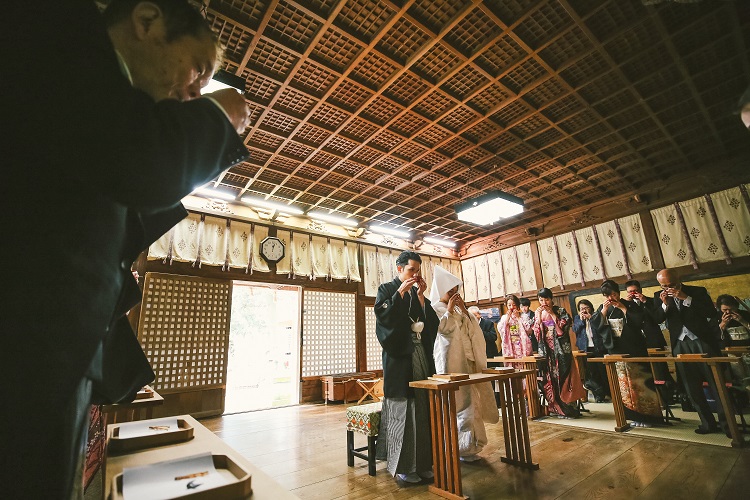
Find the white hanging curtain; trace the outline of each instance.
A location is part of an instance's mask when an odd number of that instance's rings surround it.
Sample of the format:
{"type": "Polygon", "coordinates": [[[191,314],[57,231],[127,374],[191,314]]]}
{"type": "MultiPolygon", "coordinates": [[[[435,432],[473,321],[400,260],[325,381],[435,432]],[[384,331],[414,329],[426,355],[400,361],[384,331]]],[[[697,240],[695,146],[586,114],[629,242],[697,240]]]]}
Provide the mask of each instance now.
{"type": "Polygon", "coordinates": [[[310,247],[308,234],[293,232],[292,235],[292,243],[291,247],[292,253],[292,270],[293,276],[300,276],[309,277],[311,273],[310,247]]]}
{"type": "Polygon", "coordinates": [[[487,259],[489,276],[490,290],[492,298],[501,298],[505,296],[505,277],[503,271],[502,258],[498,250],[487,255],[487,259]]]}
{"type": "Polygon", "coordinates": [[[189,213],[187,217],[180,222],[175,228],[175,233],[172,248],[172,258],[177,261],[182,262],[193,262],[197,259],[199,247],[199,231],[201,220],[200,214],[193,213],[189,213]]]}
{"type": "Polygon", "coordinates": [[[348,274],[347,257],[345,245],[343,240],[331,239],[329,243],[330,273],[330,277],[333,279],[347,279],[348,274]]]}
{"type": "Polygon", "coordinates": [[[476,274],[476,262],[475,257],[461,261],[462,272],[463,276],[463,284],[464,292],[463,299],[468,303],[477,301],[476,274]]]}
{"type": "Polygon", "coordinates": [[[369,245],[361,245],[362,250],[363,262],[364,286],[364,292],[366,296],[375,297],[380,283],[378,275],[377,262],[378,258],[377,256],[376,247],[369,245]]]}
{"type": "Polygon", "coordinates": [[[688,243],[683,234],[674,205],[669,205],[664,207],[652,210],[651,214],[659,239],[660,248],[665,262],[665,266],[669,268],[682,266],[691,264],[690,259],[688,243]]]}
{"type": "Polygon", "coordinates": [[[491,298],[491,294],[487,256],[485,253],[475,258],[475,266],[477,294],[477,300],[486,300],[491,298]]]}
{"type": "Polygon", "coordinates": [[[567,233],[555,236],[557,243],[557,249],[563,283],[566,285],[571,285],[580,284],[581,269],[579,269],[577,256],[575,251],[574,236],[572,233],[567,233]]]}
{"type": "Polygon", "coordinates": [[[445,264],[445,268],[450,270],[453,275],[461,278],[464,282],[463,275],[461,261],[457,259],[442,259],[442,263],[445,264]]]}
{"type": "Polygon", "coordinates": [[[218,266],[223,266],[226,259],[226,240],[227,220],[223,218],[205,216],[203,224],[203,233],[201,239],[201,243],[200,256],[202,264],[218,266]]]}
{"type": "Polygon", "coordinates": [[[539,287],[536,278],[533,262],[531,243],[525,243],[514,247],[517,258],[518,273],[521,277],[521,289],[519,293],[523,291],[537,291],[539,287]]]}
{"type": "Polygon", "coordinates": [[[378,247],[378,284],[392,281],[397,275],[395,260],[399,253],[393,254],[391,250],[386,248],[382,248],[378,247]]]}
{"type": "Polygon", "coordinates": [[[622,251],[621,241],[620,241],[614,221],[610,221],[595,225],[599,237],[604,265],[605,271],[608,278],[618,277],[626,275],[625,260],[625,256],[622,251]]]}
{"type": "Polygon", "coordinates": [[[514,247],[503,249],[500,252],[504,274],[505,286],[505,294],[521,294],[523,285],[519,280],[519,272],[518,263],[514,247]]]}
{"type": "Polygon", "coordinates": [[[285,274],[290,275],[292,271],[292,252],[290,244],[291,242],[291,231],[277,230],[276,236],[285,244],[285,257],[276,263],[276,274],[285,274]]]}
{"type": "Polygon", "coordinates": [[[260,255],[260,243],[268,236],[269,228],[265,226],[254,225],[252,243],[252,271],[269,272],[269,267],[267,262],[260,255]]]}
{"type": "Polygon", "coordinates": [[[602,280],[602,264],[599,258],[599,252],[596,246],[596,240],[594,237],[594,230],[591,226],[584,228],[575,230],[574,232],[578,245],[583,274],[586,282],[596,282],[602,280]]]}
{"type": "Polygon", "coordinates": [[[421,274],[427,285],[427,289],[426,293],[428,293],[431,289],[434,270],[435,265],[440,263],[441,259],[437,257],[434,257],[426,255],[421,255],[422,261],[420,269],[421,269],[421,274]]]}
{"type": "Polygon", "coordinates": [[[174,235],[174,227],[173,227],[163,235],[149,247],[147,260],[165,259],[169,256],[170,248],[174,235]]]}
{"type": "Polygon", "coordinates": [[[233,268],[246,268],[249,260],[249,248],[248,241],[251,237],[252,226],[248,223],[232,221],[229,231],[229,239],[228,243],[229,249],[229,266],[233,268]]]}
{"type": "Polygon", "coordinates": [[[361,282],[359,260],[358,243],[346,242],[347,266],[348,280],[356,282],[361,282]]]}
{"type": "Polygon", "coordinates": [[[322,236],[312,236],[311,246],[310,250],[311,254],[311,275],[312,279],[321,278],[329,278],[329,266],[330,259],[329,252],[329,247],[327,238],[322,236]]]}
{"type": "Polygon", "coordinates": [[[699,197],[679,203],[685,222],[689,237],[693,247],[697,262],[707,262],[725,259],[722,250],[722,244],[711,217],[710,210],[704,197],[699,197]]]}
{"type": "Polygon", "coordinates": [[[558,266],[558,258],[554,242],[552,237],[537,241],[542,272],[544,287],[551,288],[562,285],[561,279],[558,266]]]}
{"type": "Polygon", "coordinates": [[[729,189],[711,194],[719,224],[731,256],[738,257],[750,255],[750,208],[745,204],[742,193],[739,187],[729,189]]]}
{"type": "Polygon", "coordinates": [[[644,232],[642,228],[641,217],[637,214],[618,219],[629,264],[631,273],[636,274],[654,270],[653,269],[644,232]]]}

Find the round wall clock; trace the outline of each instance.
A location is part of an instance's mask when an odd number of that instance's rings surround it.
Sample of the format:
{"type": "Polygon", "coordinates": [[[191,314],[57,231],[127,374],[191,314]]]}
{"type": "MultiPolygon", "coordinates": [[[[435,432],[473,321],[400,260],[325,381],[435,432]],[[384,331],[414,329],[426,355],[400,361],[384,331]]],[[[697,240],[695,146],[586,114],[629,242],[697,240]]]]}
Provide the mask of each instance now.
{"type": "Polygon", "coordinates": [[[260,254],[268,263],[275,263],[283,259],[285,255],[285,246],[283,241],[276,237],[270,236],[263,239],[260,244],[260,254]]]}

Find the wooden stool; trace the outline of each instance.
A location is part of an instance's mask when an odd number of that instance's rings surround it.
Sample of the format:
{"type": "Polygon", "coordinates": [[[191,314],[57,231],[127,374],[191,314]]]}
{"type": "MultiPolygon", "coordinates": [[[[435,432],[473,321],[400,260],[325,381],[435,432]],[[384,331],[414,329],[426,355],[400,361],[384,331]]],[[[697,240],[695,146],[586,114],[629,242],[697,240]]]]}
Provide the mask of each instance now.
{"type": "Polygon", "coordinates": [[[368,461],[368,473],[372,476],[376,476],[375,459],[376,445],[381,415],[382,402],[378,402],[368,404],[348,407],[346,412],[347,424],[347,463],[350,467],[354,466],[354,456],[368,461]],[[354,448],[354,431],[367,435],[368,445],[360,448],[354,448]],[[367,450],[367,454],[360,453],[364,450],[367,450]]]}
{"type": "Polygon", "coordinates": [[[356,381],[360,387],[362,387],[365,392],[361,398],[357,401],[357,405],[361,404],[367,397],[371,397],[374,401],[379,402],[384,395],[383,392],[383,378],[378,378],[376,379],[363,379],[365,380],[357,379],[356,381]]]}

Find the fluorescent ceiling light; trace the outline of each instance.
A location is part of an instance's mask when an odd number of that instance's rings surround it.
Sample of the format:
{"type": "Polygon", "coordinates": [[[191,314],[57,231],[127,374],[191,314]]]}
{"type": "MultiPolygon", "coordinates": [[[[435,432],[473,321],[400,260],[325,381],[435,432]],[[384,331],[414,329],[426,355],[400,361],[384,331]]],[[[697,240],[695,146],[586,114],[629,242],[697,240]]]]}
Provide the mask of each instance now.
{"type": "Polygon", "coordinates": [[[434,237],[428,236],[423,237],[423,241],[430,244],[435,245],[441,246],[449,248],[455,248],[456,242],[446,240],[434,237]]]}
{"type": "Polygon", "coordinates": [[[373,225],[369,226],[370,231],[382,234],[390,235],[404,239],[410,238],[411,234],[410,232],[404,230],[400,230],[392,227],[380,225],[373,225]]]}
{"type": "Polygon", "coordinates": [[[204,187],[196,190],[193,194],[198,194],[205,197],[221,199],[229,201],[236,201],[236,194],[226,191],[213,189],[213,188],[204,187]]]}
{"type": "Polygon", "coordinates": [[[515,196],[499,191],[493,191],[476,198],[456,205],[455,209],[459,220],[472,223],[479,225],[488,225],[502,218],[508,218],[523,212],[523,200],[515,196]]]}
{"type": "Polygon", "coordinates": [[[223,70],[217,70],[207,86],[200,90],[202,94],[204,94],[227,88],[233,88],[243,95],[245,91],[245,80],[241,77],[223,70]]]}
{"type": "Polygon", "coordinates": [[[300,215],[304,213],[302,210],[293,206],[280,203],[273,202],[250,196],[242,196],[241,201],[250,205],[260,207],[266,209],[275,210],[282,213],[293,215],[300,215]]]}
{"type": "Polygon", "coordinates": [[[339,225],[349,227],[357,227],[359,222],[355,219],[338,216],[319,211],[312,211],[307,214],[310,218],[328,222],[339,225]]]}

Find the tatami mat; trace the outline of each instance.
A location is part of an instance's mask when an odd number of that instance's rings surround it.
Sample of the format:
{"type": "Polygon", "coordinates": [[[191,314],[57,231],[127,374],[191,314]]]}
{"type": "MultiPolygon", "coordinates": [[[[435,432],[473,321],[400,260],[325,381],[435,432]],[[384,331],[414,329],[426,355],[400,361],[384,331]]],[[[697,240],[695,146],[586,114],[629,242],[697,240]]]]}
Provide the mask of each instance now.
{"type": "MultiPolygon", "coordinates": [[[[671,422],[669,426],[656,426],[649,428],[632,428],[623,434],[668,439],[721,446],[731,447],[731,440],[721,432],[702,435],[697,434],[693,431],[699,426],[700,420],[696,412],[684,412],[676,407],[671,407],[675,417],[680,418],[680,422],[671,422]]],[[[585,408],[589,412],[582,412],[582,417],[577,419],[563,419],[555,417],[548,417],[538,420],[538,422],[604,431],[615,432],[615,423],[614,410],[611,403],[586,403],[585,408]]]]}

